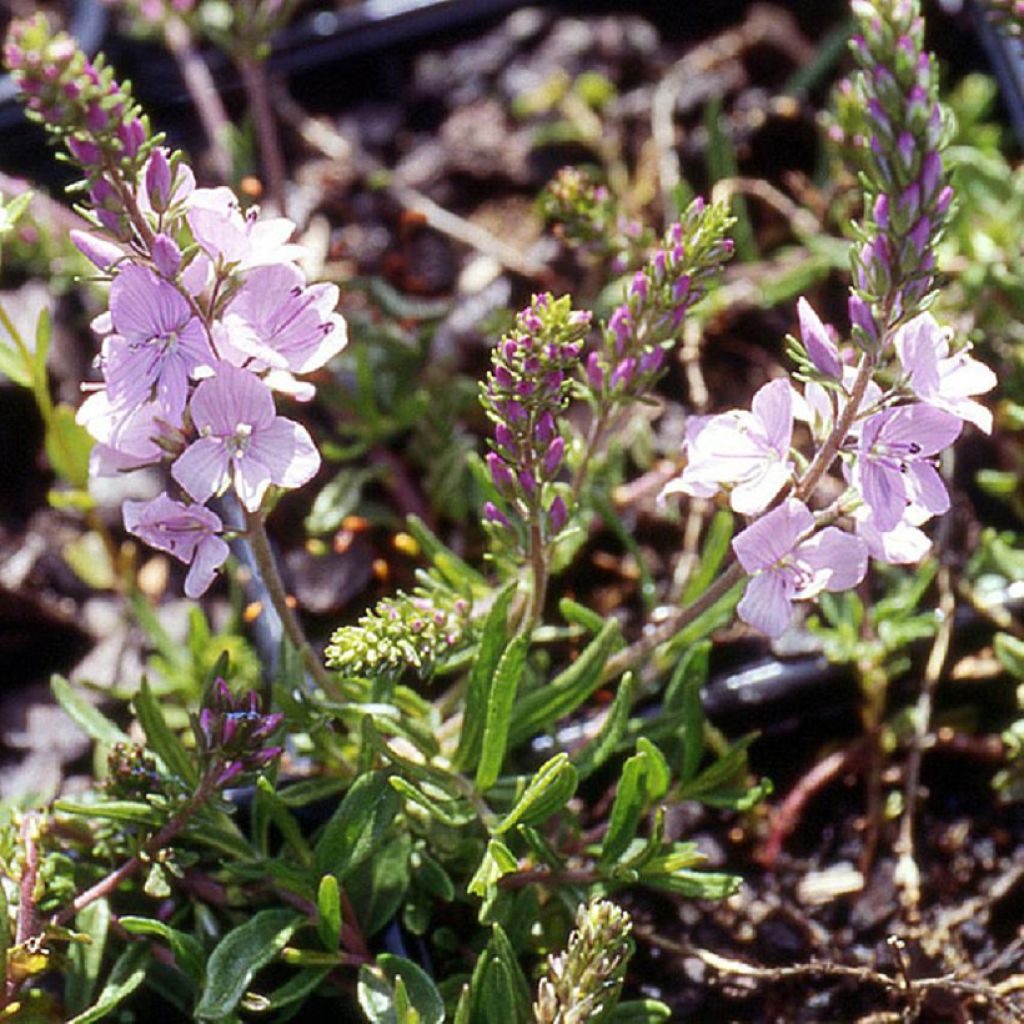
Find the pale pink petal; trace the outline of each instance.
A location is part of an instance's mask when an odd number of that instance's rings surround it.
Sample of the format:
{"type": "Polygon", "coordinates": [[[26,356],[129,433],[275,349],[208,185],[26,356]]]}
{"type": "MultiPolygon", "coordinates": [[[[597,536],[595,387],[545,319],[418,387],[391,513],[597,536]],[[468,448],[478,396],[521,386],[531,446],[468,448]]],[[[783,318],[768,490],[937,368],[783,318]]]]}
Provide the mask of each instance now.
{"type": "Polygon", "coordinates": [[[751,578],[747,585],[744,595],[737,607],[737,612],[740,618],[749,625],[774,639],[780,637],[788,627],[792,616],[792,609],[784,581],[780,574],[773,572],[764,572],[751,578]]]}
{"type": "Polygon", "coordinates": [[[200,438],[188,447],[172,465],[171,472],[174,479],[198,502],[204,502],[213,495],[222,492],[230,483],[229,467],[230,460],[225,444],[213,438],[200,438]]]}
{"type": "Polygon", "coordinates": [[[282,488],[296,488],[312,479],[320,467],[320,456],[308,432],[302,425],[278,416],[273,423],[253,436],[248,454],[257,458],[268,469],[271,481],[282,488]]]}
{"type": "Polygon", "coordinates": [[[877,529],[871,517],[857,522],[857,531],[867,546],[870,556],[879,561],[891,564],[911,564],[919,562],[931,549],[931,541],[924,532],[905,520],[900,522],[894,529],[883,533],[877,529]]]}
{"type": "Polygon", "coordinates": [[[813,527],[814,517],[804,503],[790,497],[776,508],[762,516],[733,539],[732,547],[743,568],[750,573],[773,566],[792,551],[799,538],[813,527]]]}
{"type": "Polygon", "coordinates": [[[838,349],[821,320],[806,299],[802,297],[798,301],[797,306],[802,342],[813,365],[824,375],[838,379],[841,375],[842,369],[838,349]]]}
{"type": "Polygon", "coordinates": [[[194,600],[204,594],[215,577],[216,571],[227,558],[230,552],[227,543],[219,537],[208,535],[198,545],[193,557],[191,566],[185,580],[184,591],[187,597],[194,600]]]}
{"type": "Polygon", "coordinates": [[[259,457],[250,451],[243,457],[234,459],[233,470],[233,480],[235,490],[244,507],[251,512],[258,512],[264,496],[272,480],[270,469],[262,461],[259,457]]]}
{"type": "MultiPolygon", "coordinates": [[[[831,591],[847,590],[857,585],[864,577],[867,567],[867,548],[861,539],[835,527],[827,527],[797,547],[793,555],[798,563],[805,563],[816,573],[825,573],[821,588],[831,591]]],[[[795,597],[809,597],[814,595],[800,588],[795,597]]]]}
{"type": "Polygon", "coordinates": [[[755,393],[752,403],[753,414],[763,427],[766,438],[773,449],[784,459],[788,453],[792,435],[792,390],[789,381],[785,378],[772,381],[762,387],[755,393]]]}
{"type": "Polygon", "coordinates": [[[764,461],[758,471],[736,486],[730,493],[730,504],[733,509],[743,515],[751,516],[759,513],[767,507],[792,477],[788,464],[771,461],[764,461]]]}
{"type": "Polygon", "coordinates": [[[255,430],[269,424],[275,417],[273,397],[268,387],[252,373],[222,361],[216,368],[216,376],[199,383],[191,402],[192,419],[201,431],[208,428],[216,435],[226,437],[235,435],[240,425],[245,424],[255,430]]]}
{"type": "Polygon", "coordinates": [[[908,472],[911,478],[917,502],[933,515],[944,514],[950,508],[950,501],[947,489],[939,473],[929,462],[914,462],[909,465],[908,472]]]}
{"type": "Polygon", "coordinates": [[[878,529],[884,532],[894,528],[902,517],[907,503],[906,488],[902,474],[898,470],[862,457],[859,464],[859,483],[862,497],[874,516],[878,529]]]}

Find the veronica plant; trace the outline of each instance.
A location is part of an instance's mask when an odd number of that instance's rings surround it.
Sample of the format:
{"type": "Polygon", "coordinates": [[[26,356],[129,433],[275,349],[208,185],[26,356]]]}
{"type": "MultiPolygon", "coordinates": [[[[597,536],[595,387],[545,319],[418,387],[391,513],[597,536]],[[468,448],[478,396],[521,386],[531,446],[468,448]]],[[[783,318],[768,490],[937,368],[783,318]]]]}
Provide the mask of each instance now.
{"type": "Polygon", "coordinates": [[[245,211],[229,188],[199,189],[181,155],[162,148],[134,103],[128,87],[115,82],[108,68],[90,63],[65,34],[51,34],[44,19],[14,23],[4,54],[32,115],[41,120],[83,171],[88,202],[81,208],[96,230],[72,232],[73,242],[110,282],[109,309],[93,323],[102,343],[98,364],[102,378],[79,410],[78,418],[95,440],[89,471],[95,477],[151,466],[166,466],[176,498],[166,491],[148,502],[125,505],[125,526],[144,541],[190,565],[186,589],[193,598],[206,590],[228,553],[222,518],[204,503],[231,491],[239,500],[247,534],[291,639],[305,652],[309,670],[327,679],[287,602],[264,532],[263,517],[274,493],[303,485],[321,466],[317,448],[304,426],[276,414],[275,393],[308,402],[316,389],[297,378],[322,366],[346,345],[345,321],[333,311],[339,294],[333,285],[308,285],[296,263],[304,250],[289,241],[296,226],[285,218],[261,219],[255,207],[245,211]]]}

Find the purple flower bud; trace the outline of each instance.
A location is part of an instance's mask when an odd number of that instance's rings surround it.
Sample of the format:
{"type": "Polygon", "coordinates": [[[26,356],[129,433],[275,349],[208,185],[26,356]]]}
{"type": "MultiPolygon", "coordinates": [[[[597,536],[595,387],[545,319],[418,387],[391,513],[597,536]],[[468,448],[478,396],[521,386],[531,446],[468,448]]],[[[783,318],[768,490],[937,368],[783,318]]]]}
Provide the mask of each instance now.
{"type": "Polygon", "coordinates": [[[257,751],[246,758],[246,767],[250,770],[255,770],[265,766],[279,757],[283,752],[283,747],[277,746],[257,751]]]}
{"type": "Polygon", "coordinates": [[[659,249],[654,256],[652,262],[654,273],[655,283],[661,283],[664,279],[667,272],[667,267],[668,257],[664,250],[659,249]]]}
{"type": "Polygon", "coordinates": [[[483,509],[484,517],[490,522],[498,524],[509,529],[511,525],[508,519],[498,508],[493,502],[488,501],[484,505],[483,509]]]}
{"type": "Polygon", "coordinates": [[[124,251],[118,246],[102,238],[87,232],[74,229],[70,233],[70,238],[72,242],[81,253],[100,270],[107,270],[125,257],[124,251]]]}
{"type": "Polygon", "coordinates": [[[163,148],[159,147],[154,149],[147,164],[145,176],[145,186],[152,208],[159,213],[165,211],[171,195],[172,179],[171,168],[163,148]]]}
{"type": "Polygon", "coordinates": [[[613,390],[618,387],[626,388],[632,380],[636,369],[636,359],[632,357],[627,357],[619,362],[612,374],[610,385],[613,390]]]}
{"type": "Polygon", "coordinates": [[[87,169],[97,166],[101,159],[100,149],[95,143],[75,137],[67,139],[67,148],[78,163],[87,169]]]}
{"type": "Polygon", "coordinates": [[[548,511],[550,533],[557,534],[562,530],[568,519],[568,510],[565,502],[561,495],[557,495],[553,501],[548,511]]]}
{"type": "Polygon", "coordinates": [[[881,193],[876,199],[874,206],[873,214],[875,222],[881,230],[886,230],[889,225],[889,200],[887,194],[881,193]]]}
{"type": "Polygon", "coordinates": [[[516,359],[519,349],[519,347],[514,339],[509,339],[504,342],[502,351],[504,359],[510,363],[516,359]]]}
{"type": "Polygon", "coordinates": [[[134,157],[146,140],[146,132],[141,120],[137,118],[133,118],[119,126],[117,132],[124,154],[129,157],[134,157]]]}
{"type": "Polygon", "coordinates": [[[495,439],[498,445],[510,453],[514,453],[517,448],[515,436],[509,427],[503,423],[497,423],[495,429],[495,439]]]}
{"type": "Polygon", "coordinates": [[[851,294],[848,301],[848,310],[851,323],[861,329],[871,341],[877,343],[878,339],[878,329],[873,315],[870,309],[863,299],[858,294],[851,294]]]}
{"type": "Polygon", "coordinates": [[[592,388],[596,391],[600,391],[604,383],[604,372],[602,368],[599,354],[596,352],[591,352],[586,361],[586,372],[587,378],[592,388]]]}
{"type": "Polygon", "coordinates": [[[494,368],[493,374],[495,382],[502,388],[507,389],[511,389],[515,384],[514,378],[510,371],[504,366],[499,365],[494,368]]]}
{"type": "Polygon", "coordinates": [[[176,277],[181,265],[181,252],[175,241],[166,234],[161,233],[154,238],[150,252],[155,265],[159,273],[165,278],[172,279],[176,277]]]}
{"type": "Polygon", "coordinates": [[[658,372],[663,364],[665,355],[665,350],[660,347],[656,347],[645,353],[641,357],[639,363],[639,370],[641,374],[650,374],[658,372]]]}
{"type": "Polygon", "coordinates": [[[648,297],[649,285],[645,274],[641,271],[637,271],[634,276],[629,286],[628,293],[629,298],[635,298],[640,300],[644,300],[648,297]]]}
{"type": "Polygon", "coordinates": [[[686,301],[689,295],[691,282],[689,275],[682,275],[674,284],[672,290],[672,296],[673,302],[678,304],[686,301]]]}
{"type": "Polygon", "coordinates": [[[928,217],[921,217],[916,223],[908,235],[908,239],[919,255],[923,251],[929,240],[931,232],[931,225],[928,217]]]}
{"type": "Polygon", "coordinates": [[[543,324],[538,315],[531,310],[523,313],[521,319],[521,323],[525,329],[534,334],[540,333],[543,329],[543,324]]]}
{"type": "Polygon", "coordinates": [[[914,137],[909,132],[905,131],[900,133],[897,143],[897,149],[900,161],[905,170],[909,172],[912,168],[915,149],[914,137]]]}
{"type": "Polygon", "coordinates": [[[541,444],[546,444],[555,434],[555,422],[551,411],[545,410],[538,418],[534,433],[535,440],[541,444]]]}
{"type": "Polygon", "coordinates": [[[514,485],[514,476],[507,463],[495,452],[491,452],[485,457],[494,485],[500,491],[509,491],[514,485]]]}
{"type": "Polygon", "coordinates": [[[552,441],[543,457],[542,468],[544,476],[551,479],[557,472],[561,465],[564,456],[565,442],[563,437],[557,436],[552,441]]]}
{"type": "Polygon", "coordinates": [[[622,356],[632,335],[633,324],[629,308],[623,305],[616,308],[609,319],[609,328],[614,336],[616,353],[622,356]]]}
{"type": "Polygon", "coordinates": [[[519,484],[522,490],[527,497],[532,497],[537,489],[537,482],[532,473],[525,469],[521,469],[518,475],[519,484]]]}
{"type": "Polygon", "coordinates": [[[920,208],[920,197],[921,193],[920,186],[915,182],[910,185],[904,192],[900,198],[899,203],[900,213],[909,221],[915,220],[920,208]]]}
{"type": "Polygon", "coordinates": [[[943,166],[941,157],[938,152],[931,151],[923,157],[920,180],[923,201],[927,204],[933,197],[941,181],[943,173],[943,166]]]}
{"type": "Polygon", "coordinates": [[[555,392],[559,391],[563,384],[565,379],[564,373],[558,369],[547,374],[544,380],[545,387],[551,392],[555,392]]]}
{"type": "Polygon", "coordinates": [[[941,216],[945,214],[948,210],[951,204],[954,195],[952,187],[946,185],[941,191],[938,196],[935,203],[935,213],[941,216]]]}

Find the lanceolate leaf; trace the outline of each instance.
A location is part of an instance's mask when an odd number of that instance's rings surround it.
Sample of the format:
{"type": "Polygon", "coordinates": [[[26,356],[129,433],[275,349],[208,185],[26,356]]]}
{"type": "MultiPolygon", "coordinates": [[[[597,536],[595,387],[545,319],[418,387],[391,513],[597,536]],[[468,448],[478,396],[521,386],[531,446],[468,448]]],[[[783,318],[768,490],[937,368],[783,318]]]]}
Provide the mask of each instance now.
{"type": "Polygon", "coordinates": [[[555,755],[539,769],[512,810],[494,831],[499,835],[519,824],[540,824],[562,809],[575,792],[578,781],[578,775],[565,752],[555,755]]]}
{"type": "Polygon", "coordinates": [[[247,921],[224,936],[212,952],[207,964],[206,981],[199,1004],[195,1010],[196,1019],[203,1021],[218,1021],[234,1011],[257,971],[275,958],[304,920],[303,916],[289,909],[268,909],[256,913],[247,921]]]}
{"type": "Polygon", "coordinates": [[[135,712],[146,735],[148,745],[163,761],[167,768],[193,787],[198,780],[198,764],[194,756],[190,756],[178,738],[167,725],[163,713],[153,695],[147,680],[143,679],[141,688],[134,701],[135,712]]]}
{"type": "Polygon", "coordinates": [[[626,732],[629,720],[629,716],[636,693],[636,676],[632,673],[627,673],[619,683],[614,700],[597,735],[574,756],[574,764],[581,779],[585,779],[602,766],[620,745],[626,732]]]}
{"type": "Polygon", "coordinates": [[[107,981],[95,1003],[86,1011],[68,1020],[66,1024],[91,1024],[106,1017],[134,992],[143,983],[149,963],[149,952],[144,944],[129,946],[116,960],[111,970],[107,981]]]}
{"type": "Polygon", "coordinates": [[[620,631],[617,622],[610,620],[575,661],[549,684],[529,693],[515,705],[508,738],[509,746],[514,748],[548,727],[583,704],[600,684],[602,671],[609,656],[619,643],[620,631]]]}
{"type": "Polygon", "coordinates": [[[683,656],[676,668],[666,691],[664,705],[666,715],[681,714],[682,725],[680,739],[681,757],[673,750],[672,759],[677,762],[681,760],[680,777],[682,782],[687,782],[695,776],[704,752],[704,718],[701,700],[701,688],[706,680],[711,646],[710,641],[703,641],[690,648],[683,656]]]}
{"type": "Polygon", "coordinates": [[[512,639],[502,656],[495,671],[489,697],[480,757],[476,774],[476,786],[482,792],[490,788],[498,778],[508,745],[510,720],[516,695],[525,666],[529,645],[529,636],[519,635],[512,639]]]}
{"type": "Polygon", "coordinates": [[[106,717],[93,705],[88,701],[62,676],[56,674],[51,677],[51,690],[55,698],[72,720],[93,740],[112,746],[118,743],[130,743],[130,737],[106,717]]]}

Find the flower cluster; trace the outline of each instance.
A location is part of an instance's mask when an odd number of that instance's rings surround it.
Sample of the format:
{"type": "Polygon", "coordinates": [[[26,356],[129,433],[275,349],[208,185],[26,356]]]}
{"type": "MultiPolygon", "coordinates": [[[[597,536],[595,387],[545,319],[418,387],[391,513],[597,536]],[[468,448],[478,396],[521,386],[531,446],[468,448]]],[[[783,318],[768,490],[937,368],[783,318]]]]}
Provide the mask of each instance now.
{"type": "MultiPolygon", "coordinates": [[[[69,140],[70,151],[92,178],[95,232],[72,231],[72,242],[111,282],[108,310],[93,322],[102,340],[98,364],[103,380],[79,409],[78,419],[96,440],[90,470],[95,477],[170,462],[170,475],[186,502],[162,493],[149,502],[126,502],[123,513],[128,531],[191,566],[185,588],[191,598],[204,592],[228,554],[220,518],[204,502],[233,489],[248,515],[259,513],[271,487],[294,489],[311,479],[320,466],[320,456],[306,428],[276,413],[274,392],[300,400],[310,400],[315,388],[296,378],[324,366],[346,343],[345,321],[334,312],[339,293],[334,285],[309,285],[296,263],[305,250],[289,241],[296,225],[284,218],[260,219],[257,208],[243,211],[235,194],[228,188],[197,188],[192,172],[180,157],[149,141],[145,121],[130,115],[141,136],[134,153],[149,152],[144,162],[107,159],[130,107],[127,91],[102,72],[98,88],[115,99],[102,105],[103,118],[88,120],[88,90],[69,102],[82,118],[62,108],[56,114],[79,126],[69,140]],[[116,210],[104,200],[116,196],[116,210]]],[[[43,20],[14,25],[7,54],[23,72],[21,84],[50,78],[48,57],[41,63],[31,54],[65,53],[53,81],[66,87],[66,68],[82,70],[84,59],[62,34],[47,42],[43,20]]]]}
{"type": "Polygon", "coordinates": [[[642,269],[637,271],[627,288],[625,301],[614,310],[607,323],[601,348],[589,354],[586,365],[587,380],[596,397],[608,406],[632,400],[648,392],[663,369],[667,346],[672,342],[687,311],[703,297],[708,280],[720,271],[723,264],[732,254],[733,242],[724,235],[732,220],[722,204],[707,206],[699,197],[688,208],[680,220],[669,227],[660,246],[642,269]]]}
{"type": "Polygon", "coordinates": [[[685,442],[687,466],[665,491],[709,498],[724,490],[734,511],[757,519],[732,541],[742,568],[752,577],[737,611],[743,620],[773,637],[784,632],[791,618],[791,602],[854,586],[865,574],[868,556],[889,563],[916,563],[931,545],[920,526],[950,508],[950,497],[933,459],[957,439],[966,421],[990,432],[992,413],[975,399],[995,387],[995,374],[971,356],[969,343],[952,348],[950,335],[929,312],[917,312],[933,280],[932,246],[951,201],[940,157],[944,119],[935,98],[933,61],[920,51],[922,28],[916,4],[910,0],[854,0],[861,30],[851,44],[864,69],[858,85],[863,124],[872,125],[864,176],[867,187],[867,221],[854,256],[854,280],[850,298],[851,343],[843,346],[805,298],[798,301],[799,339],[791,339],[804,388],[780,378],[765,385],[753,396],[752,408],[691,420],[685,442]],[[828,512],[815,516],[807,504],[838,456],[847,492],[828,512]],[[806,462],[793,452],[794,420],[806,421],[816,452],[806,462]],[[853,534],[828,524],[850,514],[853,534]]]}
{"type": "Polygon", "coordinates": [[[107,173],[114,168],[129,181],[137,175],[152,146],[148,123],[134,102],[128,85],[115,81],[112,69],[104,64],[102,56],[91,61],[66,33],[52,34],[43,14],[33,19],[13,22],[4,49],[5,63],[23,97],[28,115],[40,121],[64,144],[73,160],[82,168],[90,201],[105,228],[119,238],[129,237],[127,203],[131,202],[107,173]]]}
{"type": "Polygon", "coordinates": [[[243,773],[260,769],[279,757],[283,749],[279,746],[263,746],[283,722],[283,713],[261,713],[259,699],[254,690],[235,698],[224,680],[218,677],[213,684],[206,703],[193,726],[200,757],[207,770],[215,772],[215,786],[221,787],[243,773]]]}
{"type": "Polygon", "coordinates": [[[558,419],[568,403],[574,372],[579,365],[584,336],[589,328],[590,314],[572,309],[569,297],[554,299],[549,293],[535,296],[530,306],[519,313],[513,330],[499,341],[492,354],[492,368],[481,391],[481,401],[494,426],[492,449],[486,459],[491,478],[503,503],[487,502],[484,511],[488,521],[504,531],[512,529],[512,517],[523,523],[543,523],[549,537],[556,535],[565,524],[569,511],[563,495],[546,493],[561,468],[565,453],[565,442],[558,419]]]}
{"type": "Polygon", "coordinates": [[[625,215],[607,187],[595,184],[584,170],[570,166],[561,169],[541,197],[542,211],[546,219],[556,224],[558,234],[571,244],[585,251],[612,258],[614,269],[622,270],[639,262],[654,242],[653,232],[639,221],[625,215]]]}
{"type": "Polygon", "coordinates": [[[852,84],[853,108],[860,112],[860,132],[855,136],[868,187],[865,196],[865,223],[852,256],[854,285],[849,302],[854,340],[866,348],[877,349],[886,343],[891,328],[919,312],[934,283],[933,247],[947,219],[953,193],[947,182],[940,153],[948,131],[938,99],[938,72],[933,57],[923,50],[924,24],[914,0],[855,0],[853,7],[860,26],[850,48],[861,70],[852,84]]]}
{"type": "Polygon", "coordinates": [[[546,975],[540,980],[534,1009],[535,1019],[540,1024],[576,1024],[603,1019],[617,1004],[628,960],[632,954],[631,919],[627,913],[608,900],[595,900],[578,908],[574,928],[565,951],[549,957],[546,975]]]}
{"type": "Polygon", "coordinates": [[[442,658],[459,647],[465,636],[470,622],[470,602],[432,588],[411,594],[399,593],[378,603],[375,609],[364,614],[355,626],[344,626],[335,631],[325,652],[325,659],[329,667],[350,674],[364,671],[377,675],[388,673],[399,674],[409,667],[428,677],[442,658]]]}

